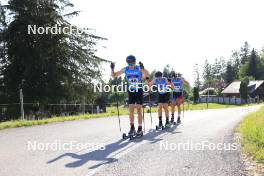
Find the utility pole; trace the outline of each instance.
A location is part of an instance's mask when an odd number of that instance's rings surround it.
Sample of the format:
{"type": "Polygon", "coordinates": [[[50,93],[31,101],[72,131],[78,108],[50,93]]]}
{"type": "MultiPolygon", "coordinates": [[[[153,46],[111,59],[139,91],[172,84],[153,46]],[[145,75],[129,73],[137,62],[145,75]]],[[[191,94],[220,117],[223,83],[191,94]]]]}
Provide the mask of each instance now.
{"type": "Polygon", "coordinates": [[[25,120],[24,115],[24,106],[23,103],[24,105],[23,98],[23,91],[24,90],[20,89],[20,102],[21,116],[21,120],[25,120]]]}
{"type": "Polygon", "coordinates": [[[209,103],[210,89],[210,85],[208,86],[207,95],[207,110],[209,107],[209,103]]]}

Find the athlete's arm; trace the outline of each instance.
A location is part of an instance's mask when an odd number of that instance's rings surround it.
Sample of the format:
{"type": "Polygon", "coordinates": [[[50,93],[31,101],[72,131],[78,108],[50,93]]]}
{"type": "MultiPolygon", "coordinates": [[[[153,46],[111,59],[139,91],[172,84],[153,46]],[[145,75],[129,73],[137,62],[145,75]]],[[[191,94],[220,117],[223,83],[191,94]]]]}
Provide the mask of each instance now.
{"type": "Polygon", "coordinates": [[[112,69],[111,76],[113,77],[117,77],[121,76],[124,72],[124,68],[122,69],[121,70],[116,72],[113,70],[112,69]]]}
{"type": "Polygon", "coordinates": [[[151,82],[150,79],[147,83],[148,86],[151,86],[155,83],[155,79],[154,78],[151,82]]]}
{"type": "Polygon", "coordinates": [[[144,64],[141,62],[139,62],[139,67],[141,72],[143,76],[143,77],[148,78],[146,77],[150,77],[150,76],[149,72],[145,69],[144,64]]]}
{"type": "Polygon", "coordinates": [[[144,78],[149,77],[150,77],[150,75],[148,71],[149,70],[143,69],[141,69],[141,71],[143,75],[143,77],[146,77],[144,78]]]}
{"type": "Polygon", "coordinates": [[[171,89],[174,89],[174,85],[171,81],[167,79],[166,81],[168,86],[169,84],[171,87],[171,89]]]}

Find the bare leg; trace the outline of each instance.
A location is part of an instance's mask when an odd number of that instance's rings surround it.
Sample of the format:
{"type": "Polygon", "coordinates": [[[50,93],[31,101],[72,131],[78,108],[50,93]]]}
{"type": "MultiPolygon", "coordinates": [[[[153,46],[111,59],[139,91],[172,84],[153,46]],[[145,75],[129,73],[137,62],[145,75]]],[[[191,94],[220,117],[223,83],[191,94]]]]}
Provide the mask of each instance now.
{"type": "Polygon", "coordinates": [[[171,105],[171,114],[173,118],[174,116],[176,103],[174,101],[171,105]]]}
{"type": "Polygon", "coordinates": [[[163,106],[165,113],[166,118],[169,118],[169,114],[168,105],[167,103],[164,103],[163,106]]]}
{"type": "Polygon", "coordinates": [[[181,115],[181,108],[182,100],[178,98],[176,102],[177,104],[178,113],[178,117],[182,116],[181,115]]]}
{"type": "Polygon", "coordinates": [[[134,124],[134,107],[135,105],[134,104],[130,104],[129,107],[129,114],[130,124],[134,124]]]}
{"type": "Polygon", "coordinates": [[[141,126],[142,126],[142,118],[143,120],[142,113],[142,105],[136,105],[137,109],[138,117],[138,125],[141,126]]]}
{"type": "Polygon", "coordinates": [[[162,103],[159,103],[158,106],[158,116],[161,117],[162,117],[162,103]]]}
{"type": "Polygon", "coordinates": [[[162,103],[159,103],[158,106],[158,111],[159,123],[160,128],[162,125],[162,103]]]}
{"type": "Polygon", "coordinates": [[[182,116],[181,115],[181,105],[179,105],[181,104],[177,105],[178,109],[178,117],[182,116]]]}
{"type": "Polygon", "coordinates": [[[181,109],[182,99],[177,99],[177,103],[178,113],[178,117],[177,122],[178,124],[181,123],[181,118],[180,120],[181,114],[181,109]]]}

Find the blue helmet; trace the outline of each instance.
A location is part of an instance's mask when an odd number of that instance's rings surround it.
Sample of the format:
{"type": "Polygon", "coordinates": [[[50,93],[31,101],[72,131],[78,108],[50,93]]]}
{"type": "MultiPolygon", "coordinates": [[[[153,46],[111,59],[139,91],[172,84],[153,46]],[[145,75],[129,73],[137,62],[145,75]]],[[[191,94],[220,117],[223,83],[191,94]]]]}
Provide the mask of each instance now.
{"type": "Polygon", "coordinates": [[[136,57],[132,55],[128,55],[130,56],[127,56],[126,61],[128,64],[135,63],[136,63],[136,57]]]}

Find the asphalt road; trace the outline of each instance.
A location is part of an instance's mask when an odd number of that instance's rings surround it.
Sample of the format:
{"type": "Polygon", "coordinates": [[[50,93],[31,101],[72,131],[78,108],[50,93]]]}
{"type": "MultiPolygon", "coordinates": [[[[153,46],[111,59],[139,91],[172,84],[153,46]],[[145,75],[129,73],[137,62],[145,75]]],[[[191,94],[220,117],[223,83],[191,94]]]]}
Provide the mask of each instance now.
{"type": "MultiPolygon", "coordinates": [[[[131,175],[149,175],[153,176],[157,175],[194,176],[234,176],[245,175],[243,162],[240,156],[240,150],[234,139],[234,130],[243,117],[250,112],[257,110],[259,106],[246,107],[216,110],[210,110],[192,111],[186,112],[183,120],[183,124],[165,131],[155,132],[154,127],[157,123],[157,115],[152,113],[153,123],[151,128],[149,113],[145,115],[146,127],[146,133],[143,138],[132,141],[127,140],[125,141],[121,140],[121,135],[119,131],[117,118],[104,118],[52,124],[41,126],[13,129],[9,129],[0,131],[0,176],[8,176],[12,175],[27,176],[87,176],[92,175],[103,176],[120,175],[124,176],[131,175]]],[[[121,117],[122,130],[127,131],[129,127],[127,117],[121,117]]]]}

